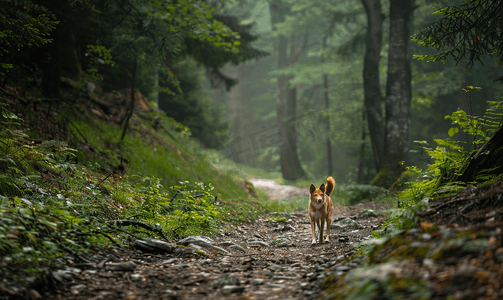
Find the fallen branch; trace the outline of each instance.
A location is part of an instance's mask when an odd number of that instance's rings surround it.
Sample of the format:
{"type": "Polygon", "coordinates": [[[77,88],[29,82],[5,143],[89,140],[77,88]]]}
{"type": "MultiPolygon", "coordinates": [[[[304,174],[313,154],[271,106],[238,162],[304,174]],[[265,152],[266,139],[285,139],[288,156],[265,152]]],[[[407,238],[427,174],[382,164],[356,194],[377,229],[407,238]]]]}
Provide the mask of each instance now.
{"type": "Polygon", "coordinates": [[[116,220],[112,221],[108,221],[114,223],[118,226],[137,226],[145,229],[159,234],[165,241],[170,242],[171,242],[164,234],[161,230],[154,227],[146,223],[140,221],[132,220],[116,220]]]}
{"type": "Polygon", "coordinates": [[[110,172],[106,177],[98,182],[96,186],[98,187],[107,179],[114,173],[112,172],[110,172]]]}
{"type": "Polygon", "coordinates": [[[107,224],[108,227],[114,230],[116,230],[122,232],[131,236],[137,239],[140,239],[141,241],[142,238],[135,235],[119,228],[111,226],[107,224]]]}
{"type": "Polygon", "coordinates": [[[88,140],[86,138],[83,134],[78,128],[79,127],[75,127],[77,126],[75,125],[69,120],[68,119],[68,123],[73,126],[76,130],[81,136],[87,145],[88,144],[89,144],[88,140]]]}

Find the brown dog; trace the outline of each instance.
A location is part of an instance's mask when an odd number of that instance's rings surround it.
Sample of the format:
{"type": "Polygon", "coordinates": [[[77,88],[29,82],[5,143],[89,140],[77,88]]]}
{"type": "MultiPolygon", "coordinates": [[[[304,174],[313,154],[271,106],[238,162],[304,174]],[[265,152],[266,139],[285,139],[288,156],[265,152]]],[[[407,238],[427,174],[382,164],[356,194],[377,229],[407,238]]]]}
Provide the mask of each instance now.
{"type": "Polygon", "coordinates": [[[317,243],[315,232],[315,222],[319,229],[319,243],[322,244],[323,242],[323,227],[326,220],[327,226],[327,233],[325,241],[329,243],[330,231],[330,227],[332,219],[333,205],[331,198],[329,197],[333,190],[334,189],[335,181],[332,176],[328,176],[325,188],[325,184],[321,184],[320,188],[318,189],[311,183],[310,190],[310,198],[308,211],[310,216],[311,221],[312,237],[312,245],[317,243]]]}

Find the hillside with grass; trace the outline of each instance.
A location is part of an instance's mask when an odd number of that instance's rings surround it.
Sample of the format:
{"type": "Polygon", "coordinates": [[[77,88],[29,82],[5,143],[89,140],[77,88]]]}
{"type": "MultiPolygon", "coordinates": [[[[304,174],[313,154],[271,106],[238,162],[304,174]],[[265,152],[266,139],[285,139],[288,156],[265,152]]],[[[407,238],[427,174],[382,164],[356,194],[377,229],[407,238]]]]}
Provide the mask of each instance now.
{"type": "Polygon", "coordinates": [[[88,93],[84,87],[67,80],[62,99],[56,102],[46,101],[36,97],[36,91],[9,85],[1,89],[0,174],[1,215],[0,230],[0,255],[2,259],[2,273],[8,276],[20,276],[22,272],[37,273],[41,266],[62,263],[61,257],[70,253],[76,256],[97,247],[130,245],[135,239],[149,237],[172,241],[191,235],[215,236],[228,225],[255,219],[261,214],[274,210],[293,210],[295,206],[276,201],[269,201],[263,191],[255,190],[236,166],[217,168],[211,162],[224,161],[216,152],[206,149],[193,139],[188,128],[149,106],[140,93],[135,94],[135,108],[124,141],[120,140],[122,129],[120,104],[131,93],[117,94],[98,92],[88,93]]]}

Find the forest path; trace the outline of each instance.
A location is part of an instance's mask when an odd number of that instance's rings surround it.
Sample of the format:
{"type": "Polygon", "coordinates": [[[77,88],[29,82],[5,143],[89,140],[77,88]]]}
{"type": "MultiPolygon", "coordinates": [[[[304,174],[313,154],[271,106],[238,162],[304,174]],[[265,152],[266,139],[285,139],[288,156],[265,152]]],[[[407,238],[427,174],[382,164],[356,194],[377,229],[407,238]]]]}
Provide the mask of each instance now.
{"type": "MultiPolygon", "coordinates": [[[[63,275],[56,279],[62,283],[44,295],[49,299],[266,299],[314,299],[319,295],[321,283],[326,276],[325,269],[345,271],[358,266],[358,261],[340,264],[356,251],[353,246],[370,237],[372,230],[378,226],[383,218],[382,214],[368,213],[368,209],[381,210],[385,208],[381,203],[370,202],[353,206],[335,206],[329,243],[312,245],[310,222],[307,210],[297,211],[293,213],[271,213],[258,219],[239,226],[235,226],[212,239],[199,236],[177,242],[186,248],[177,247],[166,253],[157,253],[125,248],[110,248],[99,251],[88,257],[92,264],[75,264],[67,269],[63,275]]],[[[257,179],[252,181],[267,192],[271,189],[280,189],[282,193],[274,193],[270,197],[279,197],[306,194],[306,188],[301,188],[277,185],[269,180],[257,179]]]]}
{"type": "Polygon", "coordinates": [[[269,195],[270,199],[274,200],[287,199],[292,199],[296,197],[308,197],[309,193],[309,187],[303,187],[284,185],[279,185],[275,180],[271,179],[262,179],[251,177],[248,180],[252,183],[255,188],[259,188],[263,190],[269,195]]]}

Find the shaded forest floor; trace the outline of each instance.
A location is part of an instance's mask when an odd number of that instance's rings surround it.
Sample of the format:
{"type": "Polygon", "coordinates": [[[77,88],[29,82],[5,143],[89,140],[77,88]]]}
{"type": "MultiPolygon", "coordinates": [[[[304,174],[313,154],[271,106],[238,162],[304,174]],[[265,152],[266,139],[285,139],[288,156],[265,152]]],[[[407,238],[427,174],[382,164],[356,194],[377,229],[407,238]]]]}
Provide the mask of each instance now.
{"type": "MultiPolygon", "coordinates": [[[[390,209],[385,202],[367,202],[352,206],[335,206],[330,243],[311,246],[311,231],[307,210],[302,210],[291,213],[270,213],[238,226],[227,226],[219,236],[212,238],[193,236],[171,243],[163,243],[150,247],[137,241],[133,248],[94,248],[92,253],[84,255],[64,255],[65,265],[57,267],[40,265],[42,276],[30,276],[20,270],[15,283],[0,277],[0,299],[254,299],[345,299],[349,297],[364,299],[503,299],[503,209],[502,204],[503,180],[490,185],[476,188],[472,185],[452,196],[431,201],[424,207],[405,209],[390,209]],[[382,239],[371,239],[372,234],[389,215],[402,219],[415,218],[415,227],[407,231],[389,229],[382,239]],[[414,217],[414,209],[421,219],[414,217]],[[356,246],[364,246],[360,252],[356,246]]],[[[278,185],[272,180],[248,178],[256,188],[263,189],[271,199],[290,199],[304,197],[307,205],[308,188],[278,185]]],[[[37,123],[30,123],[27,117],[27,125],[43,132],[48,139],[66,140],[68,131],[59,131],[50,118],[39,118],[37,123]]],[[[99,109],[97,105],[83,111],[117,123],[122,113],[108,114],[99,109]]],[[[252,192],[244,181],[236,187],[252,192]]],[[[134,130],[142,129],[141,123],[134,130]]],[[[212,172],[207,178],[216,177],[212,172]]]]}
{"type": "MultiPolygon", "coordinates": [[[[353,206],[335,206],[334,219],[339,220],[356,219],[354,223],[341,222],[332,229],[331,242],[320,245],[311,246],[311,231],[307,210],[290,213],[275,213],[264,216],[256,221],[233,227],[214,239],[204,239],[212,245],[228,251],[228,255],[222,255],[218,248],[213,249],[209,246],[200,247],[197,241],[188,244],[178,241],[179,245],[185,244],[184,248],[179,247],[172,253],[163,254],[143,252],[139,250],[123,248],[102,249],[86,258],[93,263],[68,265],[66,270],[56,271],[65,275],[57,276],[51,275],[55,283],[54,287],[43,292],[48,299],[246,299],[303,299],[316,298],[320,291],[320,279],[325,278],[324,271],[333,268],[347,268],[340,264],[355,253],[354,245],[369,237],[385,216],[369,213],[360,216],[361,211],[383,210],[384,206],[380,203],[369,202],[353,206]],[[134,262],[132,269],[122,270],[113,270],[117,264],[128,262],[134,262]]],[[[350,262],[351,267],[357,266],[358,262],[350,262]]]]}
{"type": "Polygon", "coordinates": [[[131,249],[104,249],[87,258],[97,263],[91,266],[70,265],[56,281],[55,289],[44,290],[48,299],[305,299],[342,299],[358,295],[366,299],[503,299],[503,259],[501,209],[482,205],[493,203],[500,198],[503,190],[503,181],[491,185],[476,189],[468,188],[452,197],[439,199],[418,213],[423,218],[416,228],[406,231],[396,230],[377,240],[370,240],[371,232],[381,224],[388,210],[383,203],[369,202],[351,206],[335,206],[330,242],[314,246],[310,244],[310,225],[306,210],[289,213],[272,213],[252,222],[231,228],[212,240],[205,240],[212,245],[203,246],[194,239],[194,244],[178,241],[179,247],[173,253],[157,254],[131,249]],[[134,270],[112,270],[116,263],[134,262],[134,270]],[[366,255],[359,255],[353,246],[369,244],[366,255]],[[463,209],[468,203],[474,203],[470,211],[463,209]],[[229,252],[225,256],[218,249],[229,252]]]}

